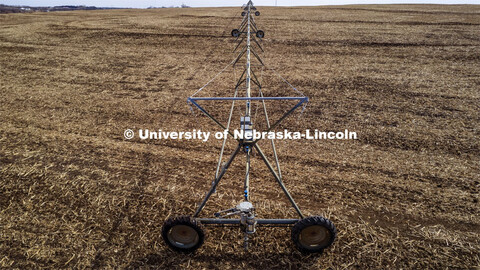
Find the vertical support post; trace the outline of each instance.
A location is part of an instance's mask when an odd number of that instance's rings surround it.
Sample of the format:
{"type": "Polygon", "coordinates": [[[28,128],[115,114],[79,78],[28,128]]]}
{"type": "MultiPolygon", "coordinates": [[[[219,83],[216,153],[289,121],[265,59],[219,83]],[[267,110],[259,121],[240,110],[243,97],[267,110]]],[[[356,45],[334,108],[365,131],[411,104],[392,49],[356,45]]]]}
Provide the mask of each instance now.
{"type": "MultiPolygon", "coordinates": [[[[251,43],[250,45],[251,39],[251,20],[250,22],[251,16],[250,14],[251,10],[251,2],[249,2],[247,6],[247,35],[246,54],[246,58],[247,56],[246,63],[246,95],[249,99],[251,96],[251,43]]],[[[246,116],[250,116],[251,112],[251,101],[247,99],[246,110],[246,116]]]]}
{"type": "Polygon", "coordinates": [[[245,201],[249,201],[249,182],[250,164],[251,148],[249,145],[246,151],[246,172],[244,188],[244,197],[245,201]]]}
{"type": "MultiPolygon", "coordinates": [[[[251,97],[251,36],[250,38],[251,32],[251,15],[250,13],[252,4],[250,0],[247,5],[247,21],[246,54],[246,97],[249,98],[251,97]]],[[[245,201],[249,201],[249,184],[250,162],[251,146],[245,146],[246,158],[246,171],[244,187],[244,197],[245,201]]],[[[245,116],[250,118],[251,114],[251,100],[247,100],[246,105],[246,114],[245,116]]]]}

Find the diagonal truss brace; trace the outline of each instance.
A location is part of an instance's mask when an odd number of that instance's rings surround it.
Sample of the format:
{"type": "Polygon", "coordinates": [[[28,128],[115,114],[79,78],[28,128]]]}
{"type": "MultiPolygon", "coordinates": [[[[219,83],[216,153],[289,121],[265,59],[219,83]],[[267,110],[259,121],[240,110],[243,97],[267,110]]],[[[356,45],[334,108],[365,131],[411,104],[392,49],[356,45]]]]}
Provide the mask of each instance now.
{"type": "MultiPolygon", "coordinates": [[[[258,100],[263,102],[266,100],[298,100],[300,101],[288,111],[278,120],[265,131],[270,132],[299,107],[306,102],[308,102],[308,97],[260,97],[189,97],[186,101],[194,105],[208,117],[224,130],[226,130],[230,136],[234,137],[233,133],[228,129],[224,125],[196,102],[200,100],[211,100],[222,101],[229,100],[233,101],[240,100],[258,100]]],[[[262,139],[258,139],[248,144],[248,145],[255,148],[281,188],[289,200],[293,207],[302,219],[304,216],[285,186],[279,175],[272,166],[257,143],[262,139]]],[[[193,217],[197,217],[204,207],[209,198],[215,191],[218,184],[223,177],[235,157],[239,152],[240,148],[244,145],[243,140],[237,139],[239,143],[236,149],[222,169],[221,173],[214,178],[213,184],[210,190],[207,194],[195,213],[193,217]]]]}

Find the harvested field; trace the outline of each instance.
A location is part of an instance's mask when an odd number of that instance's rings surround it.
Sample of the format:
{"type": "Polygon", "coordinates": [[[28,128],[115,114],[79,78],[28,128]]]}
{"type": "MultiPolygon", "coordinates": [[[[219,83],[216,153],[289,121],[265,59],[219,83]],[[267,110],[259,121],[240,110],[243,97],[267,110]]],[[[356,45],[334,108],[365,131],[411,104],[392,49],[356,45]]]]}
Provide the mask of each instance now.
{"type": "MultiPolygon", "coordinates": [[[[264,60],[311,99],[303,115],[298,112],[282,125],[290,129],[351,130],[358,132],[358,140],[283,140],[277,142],[284,182],[306,215],[324,215],[334,222],[338,230],[338,241],[321,255],[302,256],[291,244],[289,228],[259,228],[249,253],[242,250],[242,236],[237,229],[207,228],[206,243],[193,255],[180,255],[168,249],[160,238],[161,226],[169,215],[192,214],[212,182],[221,141],[125,140],[124,129],[161,129],[165,131],[201,130],[215,132],[218,128],[198,112],[193,117],[186,102],[187,98],[232,60],[234,43],[229,33],[240,21],[240,8],[211,8],[83,11],[0,15],[0,258],[0,268],[37,269],[82,268],[237,269],[333,269],[356,268],[399,269],[480,268],[480,35],[480,5],[359,5],[354,6],[302,7],[289,8],[259,7],[262,14],[256,21],[266,33],[264,60]]],[[[252,161],[252,200],[261,218],[295,217],[295,213],[259,157],[252,161]]],[[[244,164],[238,159],[206,207],[203,216],[234,206],[242,199],[244,164]]],[[[210,93],[220,93],[234,85],[231,72],[218,79],[210,93]]],[[[283,112],[283,106],[271,107],[273,114],[283,112]]]]}

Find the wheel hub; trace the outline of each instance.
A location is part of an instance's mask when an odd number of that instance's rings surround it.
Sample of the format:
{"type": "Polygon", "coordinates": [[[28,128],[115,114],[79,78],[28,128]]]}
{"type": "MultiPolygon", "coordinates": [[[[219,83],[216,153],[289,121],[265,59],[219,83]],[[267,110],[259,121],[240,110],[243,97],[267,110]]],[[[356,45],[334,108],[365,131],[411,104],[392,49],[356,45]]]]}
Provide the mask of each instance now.
{"type": "Polygon", "coordinates": [[[199,240],[199,237],[197,232],[192,227],[184,225],[177,225],[173,227],[172,227],[169,233],[168,234],[168,240],[174,245],[180,248],[190,248],[197,244],[199,240]]]}
{"type": "Polygon", "coordinates": [[[299,239],[301,244],[306,247],[315,247],[324,245],[328,243],[329,238],[330,234],[328,230],[325,227],[317,225],[313,225],[306,228],[301,231],[300,235],[300,239],[299,239]]]}

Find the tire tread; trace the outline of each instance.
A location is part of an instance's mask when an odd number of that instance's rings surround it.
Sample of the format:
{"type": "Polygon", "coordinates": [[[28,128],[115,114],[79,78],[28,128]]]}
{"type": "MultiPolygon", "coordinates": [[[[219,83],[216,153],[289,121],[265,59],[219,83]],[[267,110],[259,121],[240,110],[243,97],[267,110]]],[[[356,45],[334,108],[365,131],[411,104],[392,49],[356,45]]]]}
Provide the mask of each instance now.
{"type": "Polygon", "coordinates": [[[167,245],[167,246],[176,251],[187,253],[191,253],[203,245],[205,236],[202,224],[190,216],[184,215],[180,215],[182,216],[171,217],[167,219],[164,223],[162,227],[162,237],[167,245]],[[192,227],[199,235],[199,242],[194,246],[190,248],[180,248],[172,245],[168,239],[168,234],[171,228],[177,225],[186,225],[192,227]]]}
{"type": "Polygon", "coordinates": [[[303,253],[318,253],[322,252],[325,248],[329,248],[335,240],[337,235],[337,231],[335,226],[334,226],[333,222],[328,219],[321,216],[311,216],[303,219],[298,222],[293,226],[291,234],[292,240],[296,248],[303,253]],[[325,227],[331,233],[331,238],[328,244],[323,247],[316,249],[308,249],[302,246],[299,241],[300,232],[307,227],[313,225],[319,225],[325,227]]]}

